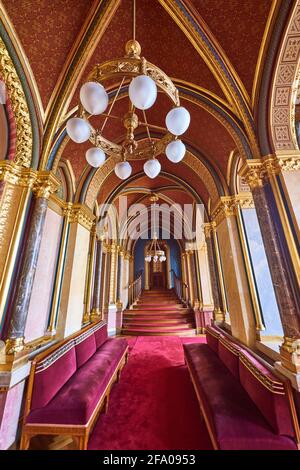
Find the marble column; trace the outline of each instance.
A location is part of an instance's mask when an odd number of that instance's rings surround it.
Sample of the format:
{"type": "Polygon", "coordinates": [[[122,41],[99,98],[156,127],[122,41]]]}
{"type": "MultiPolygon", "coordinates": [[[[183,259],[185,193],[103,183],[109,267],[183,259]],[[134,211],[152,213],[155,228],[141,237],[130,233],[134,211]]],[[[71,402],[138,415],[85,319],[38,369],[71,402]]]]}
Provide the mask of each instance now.
{"type": "Polygon", "coordinates": [[[294,373],[300,374],[300,357],[299,350],[300,328],[300,319],[299,290],[295,288],[294,275],[290,260],[290,253],[287,248],[284,232],[281,223],[275,198],[270,181],[279,170],[269,161],[263,159],[254,163],[248,162],[243,167],[240,173],[245,178],[251,189],[254,201],[262,237],[269,266],[284,333],[284,341],[280,348],[281,362],[283,367],[294,373]]]}
{"type": "MultiPolygon", "coordinates": [[[[274,224],[274,220],[267,193],[268,187],[256,187],[252,191],[261,231],[275,292],[285,337],[285,342],[282,348],[282,356],[287,348],[287,359],[289,358],[290,343],[295,339],[300,338],[300,311],[297,296],[290,278],[289,267],[288,268],[286,257],[282,249],[279,237],[274,224]]],[[[300,372],[300,361],[299,364],[294,366],[294,371],[300,372]]],[[[293,368],[288,359],[287,364],[289,368],[293,368]]]]}
{"type": "Polygon", "coordinates": [[[101,284],[102,264],[103,246],[103,242],[101,239],[97,239],[96,244],[95,267],[94,281],[93,290],[93,295],[92,308],[91,317],[92,321],[98,320],[101,316],[101,284]]]}
{"type": "Polygon", "coordinates": [[[213,234],[213,223],[207,223],[204,228],[207,247],[207,252],[211,284],[213,301],[214,305],[214,320],[222,323],[225,321],[224,310],[219,277],[214,247],[213,234]]]}
{"type": "Polygon", "coordinates": [[[33,189],[35,196],[30,220],[30,224],[22,255],[12,301],[10,308],[10,323],[6,345],[6,353],[12,354],[22,350],[24,347],[24,337],[26,322],[34,280],[37,264],[42,235],[50,193],[56,191],[58,184],[56,178],[49,174],[43,174],[37,180],[33,189]]]}

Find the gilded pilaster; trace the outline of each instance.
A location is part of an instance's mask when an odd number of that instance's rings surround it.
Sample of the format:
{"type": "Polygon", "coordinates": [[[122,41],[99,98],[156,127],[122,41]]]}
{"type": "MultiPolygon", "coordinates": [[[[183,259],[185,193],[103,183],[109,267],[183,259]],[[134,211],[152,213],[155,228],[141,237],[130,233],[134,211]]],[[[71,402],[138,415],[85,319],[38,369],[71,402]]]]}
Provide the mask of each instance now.
{"type": "MultiPolygon", "coordinates": [[[[88,323],[91,319],[91,302],[93,287],[95,288],[97,277],[98,248],[98,244],[96,241],[96,226],[95,221],[91,229],[90,236],[90,244],[89,251],[87,269],[86,288],[85,303],[84,301],[85,306],[83,319],[83,323],[88,323]],[[94,287],[93,284],[93,276],[94,268],[95,266],[94,287]],[[95,250],[97,258],[95,262],[95,250]],[[95,247],[97,243],[97,248],[95,247]]],[[[93,297],[93,303],[94,301],[94,295],[93,297]]]]}
{"type": "Polygon", "coordinates": [[[117,271],[117,267],[118,249],[117,244],[113,242],[110,246],[110,250],[109,248],[111,259],[110,279],[109,294],[109,304],[116,304],[116,291],[117,271]]]}
{"type": "Polygon", "coordinates": [[[121,249],[119,249],[118,252],[117,275],[117,290],[116,294],[117,300],[117,306],[118,310],[122,309],[122,281],[123,277],[124,257],[124,251],[121,249]]]}

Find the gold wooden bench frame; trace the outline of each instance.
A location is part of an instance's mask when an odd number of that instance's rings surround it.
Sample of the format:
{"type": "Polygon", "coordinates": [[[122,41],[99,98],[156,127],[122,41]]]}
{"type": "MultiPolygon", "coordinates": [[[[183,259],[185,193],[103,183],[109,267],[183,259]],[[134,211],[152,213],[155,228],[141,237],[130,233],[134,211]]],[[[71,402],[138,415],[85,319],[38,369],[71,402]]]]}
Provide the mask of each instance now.
{"type": "Polygon", "coordinates": [[[36,367],[39,362],[60,347],[79,336],[90,329],[95,327],[97,323],[89,325],[73,335],[57,343],[50,348],[36,356],[33,361],[31,367],[26,395],[23,420],[22,432],[20,444],[20,450],[28,450],[31,438],[37,435],[68,435],[77,440],[79,450],[86,450],[90,434],[103,407],[106,414],[108,407],[110,393],[113,383],[119,381],[122,369],[128,360],[128,346],[125,350],[106,388],[100,398],[88,422],[84,425],[44,424],[26,423],[26,418],[30,412],[34,381],[36,367]]]}

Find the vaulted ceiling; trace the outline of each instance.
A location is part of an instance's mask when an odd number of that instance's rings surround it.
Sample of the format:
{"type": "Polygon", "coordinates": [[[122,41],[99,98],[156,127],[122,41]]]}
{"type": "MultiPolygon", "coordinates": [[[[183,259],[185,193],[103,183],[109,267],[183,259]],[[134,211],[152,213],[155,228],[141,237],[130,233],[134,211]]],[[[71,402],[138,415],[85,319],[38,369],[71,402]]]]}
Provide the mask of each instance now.
{"type": "MultiPolygon", "coordinates": [[[[181,100],[191,113],[191,126],[183,138],[196,157],[202,159],[224,185],[231,153],[239,146],[225,118],[235,121],[235,131],[245,135],[247,130],[241,121],[241,116],[254,114],[255,97],[264,58],[263,49],[268,32],[274,23],[279,0],[137,0],[137,38],[142,47],[142,55],[159,67],[171,77],[179,88],[181,100]],[[207,60],[206,52],[199,47],[196,36],[197,28],[205,33],[210,43],[220,56],[236,91],[244,102],[245,110],[240,113],[236,103],[224,85],[224,80],[217,71],[220,66],[211,51],[211,62],[207,60]],[[180,7],[188,12],[192,27],[187,31],[175,10],[180,7]]],[[[59,89],[66,79],[67,66],[72,63],[79,40],[83,40],[100,4],[108,4],[109,0],[100,1],[88,0],[2,0],[5,8],[29,63],[42,102],[45,125],[51,123],[51,110],[59,89]]],[[[124,45],[132,36],[132,0],[114,0],[115,11],[100,34],[91,39],[90,53],[83,58],[84,66],[78,69],[77,86],[71,90],[59,121],[61,131],[65,125],[65,118],[78,104],[79,89],[96,63],[124,55],[124,45]]],[[[172,164],[162,155],[160,159],[165,174],[155,180],[140,176],[128,183],[128,187],[135,188],[140,196],[145,189],[154,190],[165,187],[163,192],[174,201],[185,202],[179,179],[186,182],[207,205],[210,195],[209,189],[193,167],[183,162],[177,165],[172,164]]],[[[87,173],[85,153],[90,144],[78,145],[66,140],[61,156],[70,162],[77,182],[87,173]]],[[[160,95],[158,102],[148,114],[148,122],[164,126],[164,118],[171,105],[160,95]]],[[[98,202],[102,202],[118,188],[120,180],[111,172],[99,189],[98,202]]],[[[122,125],[109,122],[106,129],[106,137],[118,141],[125,135],[122,125]]],[[[127,108],[127,98],[124,94],[115,106],[114,113],[124,113],[127,108]]],[[[132,176],[142,173],[143,161],[134,161],[132,176]]]]}

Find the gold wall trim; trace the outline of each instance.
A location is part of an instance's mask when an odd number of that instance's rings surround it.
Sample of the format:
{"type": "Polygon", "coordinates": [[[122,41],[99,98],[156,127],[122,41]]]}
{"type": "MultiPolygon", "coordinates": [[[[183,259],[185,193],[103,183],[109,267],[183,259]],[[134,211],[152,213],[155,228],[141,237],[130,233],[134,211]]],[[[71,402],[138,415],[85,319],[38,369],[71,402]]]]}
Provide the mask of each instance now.
{"type": "Polygon", "coordinates": [[[297,154],[289,155],[290,154],[286,155],[277,154],[278,162],[280,167],[283,172],[287,172],[298,171],[300,170],[300,152],[298,151],[297,150],[297,154]]]}
{"type": "MultiPolygon", "coordinates": [[[[219,201],[217,205],[212,212],[212,219],[216,225],[220,224],[224,218],[237,215],[239,208],[244,209],[255,208],[253,198],[251,193],[245,193],[240,193],[236,195],[232,196],[222,196],[219,201]]],[[[211,230],[208,224],[206,224],[206,230],[211,230]]]]}
{"type": "Polygon", "coordinates": [[[2,160],[0,163],[0,181],[4,181],[16,186],[19,186],[29,188],[35,193],[36,197],[42,197],[49,198],[52,193],[56,192],[60,185],[60,182],[56,176],[52,172],[44,171],[37,171],[30,168],[26,168],[8,160],[2,160]]]}
{"type": "Polygon", "coordinates": [[[33,142],[33,137],[29,110],[23,88],[11,58],[1,37],[0,38],[0,73],[2,78],[5,83],[10,102],[14,116],[16,125],[16,151],[14,157],[14,161],[19,165],[26,167],[30,167],[32,158],[33,142]]]}
{"type": "Polygon", "coordinates": [[[67,203],[64,210],[64,213],[68,218],[69,223],[77,223],[81,225],[85,228],[90,231],[94,225],[95,216],[89,208],[83,204],[75,204],[67,203]]]}
{"type": "Polygon", "coordinates": [[[245,179],[251,190],[257,187],[262,187],[269,181],[271,177],[280,173],[281,169],[278,159],[276,155],[268,155],[260,159],[247,160],[242,166],[238,172],[240,176],[245,179]]]}

